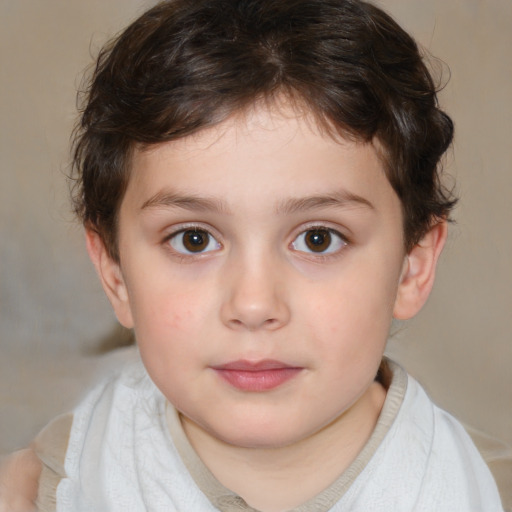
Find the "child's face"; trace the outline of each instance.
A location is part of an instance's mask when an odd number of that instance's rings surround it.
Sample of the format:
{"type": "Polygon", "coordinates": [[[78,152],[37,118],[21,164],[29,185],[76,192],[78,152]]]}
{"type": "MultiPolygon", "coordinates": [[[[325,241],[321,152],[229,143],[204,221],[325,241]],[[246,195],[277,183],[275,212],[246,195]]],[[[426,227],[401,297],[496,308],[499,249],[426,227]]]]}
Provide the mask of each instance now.
{"type": "Polygon", "coordinates": [[[135,154],[130,182],[119,213],[120,278],[113,303],[121,323],[134,327],[142,357],[151,377],[168,399],[191,421],[219,439],[243,446],[273,446],[290,444],[315,433],[347,411],[365,395],[377,372],[389,331],[405,258],[400,202],[387,179],[373,145],[334,140],[318,132],[313,123],[288,111],[285,115],[258,108],[248,117],[229,120],[215,128],[135,154]]]}

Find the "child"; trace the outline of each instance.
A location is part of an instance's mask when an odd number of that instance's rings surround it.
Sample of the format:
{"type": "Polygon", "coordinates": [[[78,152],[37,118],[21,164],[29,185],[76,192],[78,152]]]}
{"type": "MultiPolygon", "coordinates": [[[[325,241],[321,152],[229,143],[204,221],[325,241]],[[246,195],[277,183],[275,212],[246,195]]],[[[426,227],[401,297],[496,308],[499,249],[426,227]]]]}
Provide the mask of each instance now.
{"type": "Polygon", "coordinates": [[[74,412],[50,424],[8,475],[30,500],[37,494],[38,510],[77,511],[395,511],[502,511],[494,480],[460,423],[431,403],[419,385],[383,354],[392,318],[409,319],[421,309],[432,288],[437,260],[446,239],[447,220],[455,201],[440,183],[440,159],[452,141],[453,125],[437,105],[435,86],[412,39],[377,7],[355,0],[169,0],[146,12],[100,54],[76,136],[75,165],[77,171],[76,210],[84,222],[89,253],[120,323],[134,330],[142,363],[138,361],[92,392],[74,412]]]}

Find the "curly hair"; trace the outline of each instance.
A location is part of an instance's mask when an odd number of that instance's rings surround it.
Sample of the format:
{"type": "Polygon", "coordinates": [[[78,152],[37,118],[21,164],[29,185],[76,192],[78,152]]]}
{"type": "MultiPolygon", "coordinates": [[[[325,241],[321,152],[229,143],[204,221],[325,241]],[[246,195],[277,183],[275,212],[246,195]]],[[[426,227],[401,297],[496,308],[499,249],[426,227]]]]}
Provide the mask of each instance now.
{"type": "Polygon", "coordinates": [[[441,158],[453,139],[453,122],[439,107],[436,85],[415,42],[390,16],[371,4],[355,0],[167,0],[150,9],[102,49],[82,99],[81,116],[74,132],[73,153],[74,204],[76,212],[86,225],[100,234],[111,257],[118,260],[117,235],[118,212],[129,180],[133,149],[178,139],[220,122],[263,99],[270,101],[284,94],[310,111],[321,125],[351,139],[367,142],[378,139],[386,174],[402,205],[406,251],[410,250],[436,221],[447,217],[457,201],[441,182],[441,158]]]}

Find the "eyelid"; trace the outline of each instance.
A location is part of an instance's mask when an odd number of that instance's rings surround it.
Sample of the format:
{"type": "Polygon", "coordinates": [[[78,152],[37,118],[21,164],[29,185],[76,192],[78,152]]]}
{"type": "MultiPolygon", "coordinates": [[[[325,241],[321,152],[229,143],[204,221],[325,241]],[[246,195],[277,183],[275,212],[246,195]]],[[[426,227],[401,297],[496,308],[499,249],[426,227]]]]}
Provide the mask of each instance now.
{"type": "Polygon", "coordinates": [[[221,239],[222,238],[214,228],[208,225],[196,222],[187,222],[174,226],[172,226],[166,234],[161,243],[166,246],[176,256],[181,258],[194,257],[200,257],[215,252],[223,247],[221,239]],[[217,243],[218,248],[206,251],[198,251],[197,253],[185,251],[180,251],[173,247],[170,242],[181,233],[194,230],[198,231],[205,232],[217,243]]]}
{"type": "Polygon", "coordinates": [[[290,247],[295,251],[302,254],[315,257],[317,259],[335,257],[347,246],[351,243],[350,239],[337,227],[337,229],[327,222],[317,222],[307,225],[302,225],[299,229],[295,230],[292,241],[290,243],[290,247]],[[312,250],[303,250],[295,248],[293,244],[296,242],[301,235],[306,235],[308,232],[316,230],[323,231],[327,231],[337,237],[342,242],[341,246],[330,251],[316,252],[312,250]]]}
{"type": "Polygon", "coordinates": [[[206,223],[198,222],[190,221],[192,222],[181,222],[171,226],[161,231],[165,232],[163,241],[167,240],[179,233],[185,231],[190,230],[194,230],[205,231],[212,235],[216,240],[222,238],[221,234],[212,226],[206,223]]]}
{"type": "Polygon", "coordinates": [[[352,243],[352,236],[351,231],[347,228],[339,224],[328,221],[318,220],[320,221],[314,221],[302,223],[302,224],[294,229],[291,236],[294,240],[299,234],[309,231],[314,230],[327,230],[334,233],[338,235],[347,243],[352,243]]]}

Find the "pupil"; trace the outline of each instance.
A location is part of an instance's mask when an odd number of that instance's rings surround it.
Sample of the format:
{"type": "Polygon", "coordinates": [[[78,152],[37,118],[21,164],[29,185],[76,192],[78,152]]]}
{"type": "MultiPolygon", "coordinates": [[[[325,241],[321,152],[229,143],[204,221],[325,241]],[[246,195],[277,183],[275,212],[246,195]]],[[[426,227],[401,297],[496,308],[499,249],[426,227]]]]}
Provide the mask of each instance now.
{"type": "Polygon", "coordinates": [[[208,234],[203,231],[193,230],[189,230],[184,233],[183,243],[187,250],[194,252],[199,252],[203,250],[207,246],[208,242],[208,234]]]}
{"type": "Polygon", "coordinates": [[[328,230],[322,229],[308,231],[306,238],[306,244],[308,248],[315,252],[322,252],[326,250],[330,246],[331,240],[331,236],[328,230]]]}

